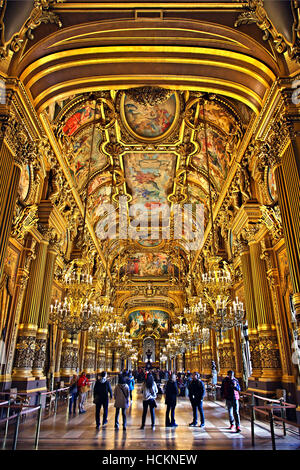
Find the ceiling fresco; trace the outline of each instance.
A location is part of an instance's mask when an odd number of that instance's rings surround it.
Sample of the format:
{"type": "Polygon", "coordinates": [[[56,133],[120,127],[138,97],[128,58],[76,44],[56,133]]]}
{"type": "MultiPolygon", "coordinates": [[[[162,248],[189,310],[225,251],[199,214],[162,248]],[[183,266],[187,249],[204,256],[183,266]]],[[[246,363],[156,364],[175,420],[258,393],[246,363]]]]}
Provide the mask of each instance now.
{"type": "Polygon", "coordinates": [[[122,114],[124,122],[125,122],[133,134],[141,138],[152,139],[165,136],[166,133],[170,131],[173,123],[177,116],[177,99],[174,92],[164,103],[150,104],[146,105],[141,103],[127,94],[123,94],[122,104],[123,110],[122,114]]]}
{"type": "Polygon", "coordinates": [[[127,154],[123,157],[126,182],[132,194],[132,204],[141,204],[146,211],[162,205],[167,202],[167,196],[173,184],[175,173],[176,155],[168,153],[140,153],[138,154],[127,154]]]}
{"type": "Polygon", "coordinates": [[[179,289],[193,255],[188,250],[188,240],[186,235],[190,226],[203,235],[209,219],[209,195],[211,190],[212,204],[216,205],[253,112],[243,104],[214,95],[205,101],[205,108],[201,105],[197,94],[147,87],[120,91],[107,91],[94,96],[80,95],[53,103],[46,110],[46,114],[61,149],[74,186],[84,205],[87,197],[87,215],[106,258],[110,259],[109,267],[112,278],[127,300],[124,305],[130,305],[130,299],[153,306],[152,317],[151,322],[145,319],[138,308],[129,319],[132,337],[138,337],[146,331],[150,332],[150,323],[156,322],[151,328],[161,334],[168,325],[167,314],[157,309],[158,305],[170,305],[169,289],[179,289]],[[193,210],[189,208],[183,221],[183,239],[166,243],[162,236],[163,221],[159,220],[157,230],[153,236],[147,224],[138,232],[138,239],[115,239],[103,240],[101,232],[105,218],[103,211],[104,205],[113,203],[111,207],[117,211],[116,219],[107,219],[106,224],[118,226],[119,197],[125,197],[128,223],[132,220],[131,206],[137,203],[144,215],[151,214],[154,210],[168,207],[172,213],[175,204],[187,203],[203,207],[203,223],[196,220],[193,210]],[[207,165],[206,143],[208,154],[209,169],[207,165]],[[205,136],[205,127],[207,131],[207,142],[205,136]]]}

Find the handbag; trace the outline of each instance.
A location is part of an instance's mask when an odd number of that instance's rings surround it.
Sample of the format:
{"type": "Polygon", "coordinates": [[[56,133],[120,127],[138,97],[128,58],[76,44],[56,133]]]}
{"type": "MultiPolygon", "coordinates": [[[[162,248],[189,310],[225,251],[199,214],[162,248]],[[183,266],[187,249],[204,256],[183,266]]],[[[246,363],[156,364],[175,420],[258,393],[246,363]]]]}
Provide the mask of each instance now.
{"type": "Polygon", "coordinates": [[[128,402],[129,394],[126,396],[124,391],[122,387],[119,387],[121,390],[126,400],[126,402],[128,402]]]}

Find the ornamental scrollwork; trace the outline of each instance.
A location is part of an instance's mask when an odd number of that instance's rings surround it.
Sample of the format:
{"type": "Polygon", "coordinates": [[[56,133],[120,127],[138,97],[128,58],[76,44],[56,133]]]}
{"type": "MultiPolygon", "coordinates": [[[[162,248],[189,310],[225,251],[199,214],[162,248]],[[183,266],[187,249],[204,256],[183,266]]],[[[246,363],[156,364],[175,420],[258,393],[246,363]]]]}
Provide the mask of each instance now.
{"type": "Polygon", "coordinates": [[[35,345],[35,337],[20,337],[16,346],[15,361],[14,366],[17,368],[31,368],[33,363],[36,348],[35,345]]]}
{"type": "Polygon", "coordinates": [[[290,8],[294,20],[292,25],[291,23],[292,42],[290,42],[284,33],[279,32],[270,19],[264,4],[264,0],[248,0],[248,4],[243,12],[238,17],[234,25],[236,27],[247,24],[256,24],[263,32],[263,41],[271,40],[273,41],[276,51],[281,54],[287,51],[291,59],[299,63],[300,57],[300,42],[299,25],[300,21],[299,12],[299,2],[290,1],[290,5],[285,5],[284,8],[290,8]]]}
{"type": "MultiPolygon", "coordinates": [[[[50,9],[57,3],[62,3],[63,0],[35,0],[33,6],[30,16],[21,27],[21,29],[10,37],[8,41],[4,44],[4,36],[1,37],[0,52],[0,59],[4,59],[8,56],[10,51],[14,53],[19,52],[27,39],[32,40],[34,39],[33,31],[39,27],[43,23],[45,24],[50,23],[55,24],[59,27],[63,27],[60,18],[50,9]]],[[[4,28],[3,23],[3,19],[6,6],[6,2],[0,2],[5,4],[2,7],[1,27],[4,28]]]]}

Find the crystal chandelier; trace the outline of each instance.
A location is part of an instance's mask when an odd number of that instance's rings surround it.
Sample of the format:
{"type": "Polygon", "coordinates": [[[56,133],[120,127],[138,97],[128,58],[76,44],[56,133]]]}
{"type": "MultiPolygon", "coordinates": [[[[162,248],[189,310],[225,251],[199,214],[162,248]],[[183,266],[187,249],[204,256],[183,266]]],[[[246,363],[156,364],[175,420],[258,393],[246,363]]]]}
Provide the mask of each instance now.
{"type": "MultiPolygon", "coordinates": [[[[61,282],[66,294],[65,299],[60,303],[57,299],[54,304],[51,304],[49,317],[51,321],[57,324],[58,328],[66,331],[70,334],[72,338],[81,331],[87,331],[91,326],[95,326],[98,322],[101,309],[95,302],[91,302],[94,294],[93,283],[93,278],[88,269],[89,261],[78,257],[78,259],[73,260],[62,278],[61,282]]],[[[78,230],[78,240],[75,249],[75,253],[79,248],[80,254],[85,245],[85,235],[86,219],[88,203],[89,185],[91,173],[92,149],[93,151],[96,125],[97,105],[97,98],[95,98],[95,109],[92,133],[92,138],[88,166],[88,170],[84,209],[83,222],[81,231],[78,230]]]]}
{"type": "Polygon", "coordinates": [[[208,254],[208,271],[202,273],[202,278],[197,292],[201,299],[194,306],[185,308],[185,314],[196,317],[200,326],[216,330],[222,338],[222,332],[242,324],[245,315],[243,304],[237,299],[232,301],[232,291],[233,289],[232,278],[229,265],[220,257],[216,255],[212,195],[209,158],[208,150],[207,127],[205,116],[205,97],[202,101],[203,110],[204,130],[206,160],[208,180],[209,198],[209,211],[211,223],[211,253],[208,254]]]}
{"type": "Polygon", "coordinates": [[[50,310],[49,319],[56,324],[59,329],[67,331],[73,337],[81,331],[85,331],[97,323],[101,309],[95,302],[92,302],[93,291],[92,287],[93,277],[87,272],[85,260],[74,260],[67,271],[62,278],[62,282],[66,295],[62,302],[56,299],[50,306],[50,310]]]}

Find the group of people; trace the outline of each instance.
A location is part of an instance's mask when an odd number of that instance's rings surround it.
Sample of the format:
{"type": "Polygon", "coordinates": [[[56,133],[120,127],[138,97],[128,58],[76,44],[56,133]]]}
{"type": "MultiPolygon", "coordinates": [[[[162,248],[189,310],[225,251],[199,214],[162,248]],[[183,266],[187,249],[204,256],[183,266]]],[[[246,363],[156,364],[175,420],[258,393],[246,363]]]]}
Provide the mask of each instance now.
{"type": "Polygon", "coordinates": [[[79,377],[74,374],[70,382],[69,389],[70,394],[69,407],[69,416],[71,416],[73,409],[73,414],[76,415],[76,404],[78,398],[78,408],[79,414],[85,413],[84,404],[86,400],[86,396],[90,386],[90,382],[86,376],[85,372],[82,372],[79,377]]]}
{"type": "MultiPolygon", "coordinates": [[[[103,405],[103,416],[102,425],[105,426],[107,422],[109,398],[114,398],[115,416],[115,429],[119,429],[119,415],[121,409],[123,430],[126,430],[127,422],[126,411],[129,407],[132,400],[132,391],[134,390],[135,380],[131,372],[124,371],[118,378],[118,382],[113,391],[110,383],[107,378],[107,373],[103,372],[98,377],[94,387],[94,402],[96,406],[96,428],[99,429],[100,425],[100,410],[103,405]]],[[[228,410],[230,425],[230,429],[234,429],[234,421],[236,425],[236,432],[240,432],[239,399],[240,386],[238,381],[234,376],[234,372],[229,370],[226,377],[222,382],[221,391],[221,397],[226,400],[226,405],[228,410]]],[[[205,427],[205,420],[203,408],[203,401],[205,394],[205,386],[198,373],[189,374],[189,379],[187,383],[188,395],[192,407],[193,415],[193,419],[189,426],[194,427],[198,426],[198,411],[200,419],[200,427],[205,427]]],[[[143,398],[143,406],[142,421],[140,429],[144,429],[148,410],[149,408],[152,430],[155,430],[155,409],[157,406],[156,400],[159,390],[159,386],[155,379],[155,375],[150,371],[145,371],[141,391],[143,398]]],[[[165,427],[176,427],[178,426],[175,420],[175,410],[177,402],[177,398],[180,394],[178,383],[178,377],[175,373],[170,373],[164,389],[166,409],[165,422],[165,427]]]]}

